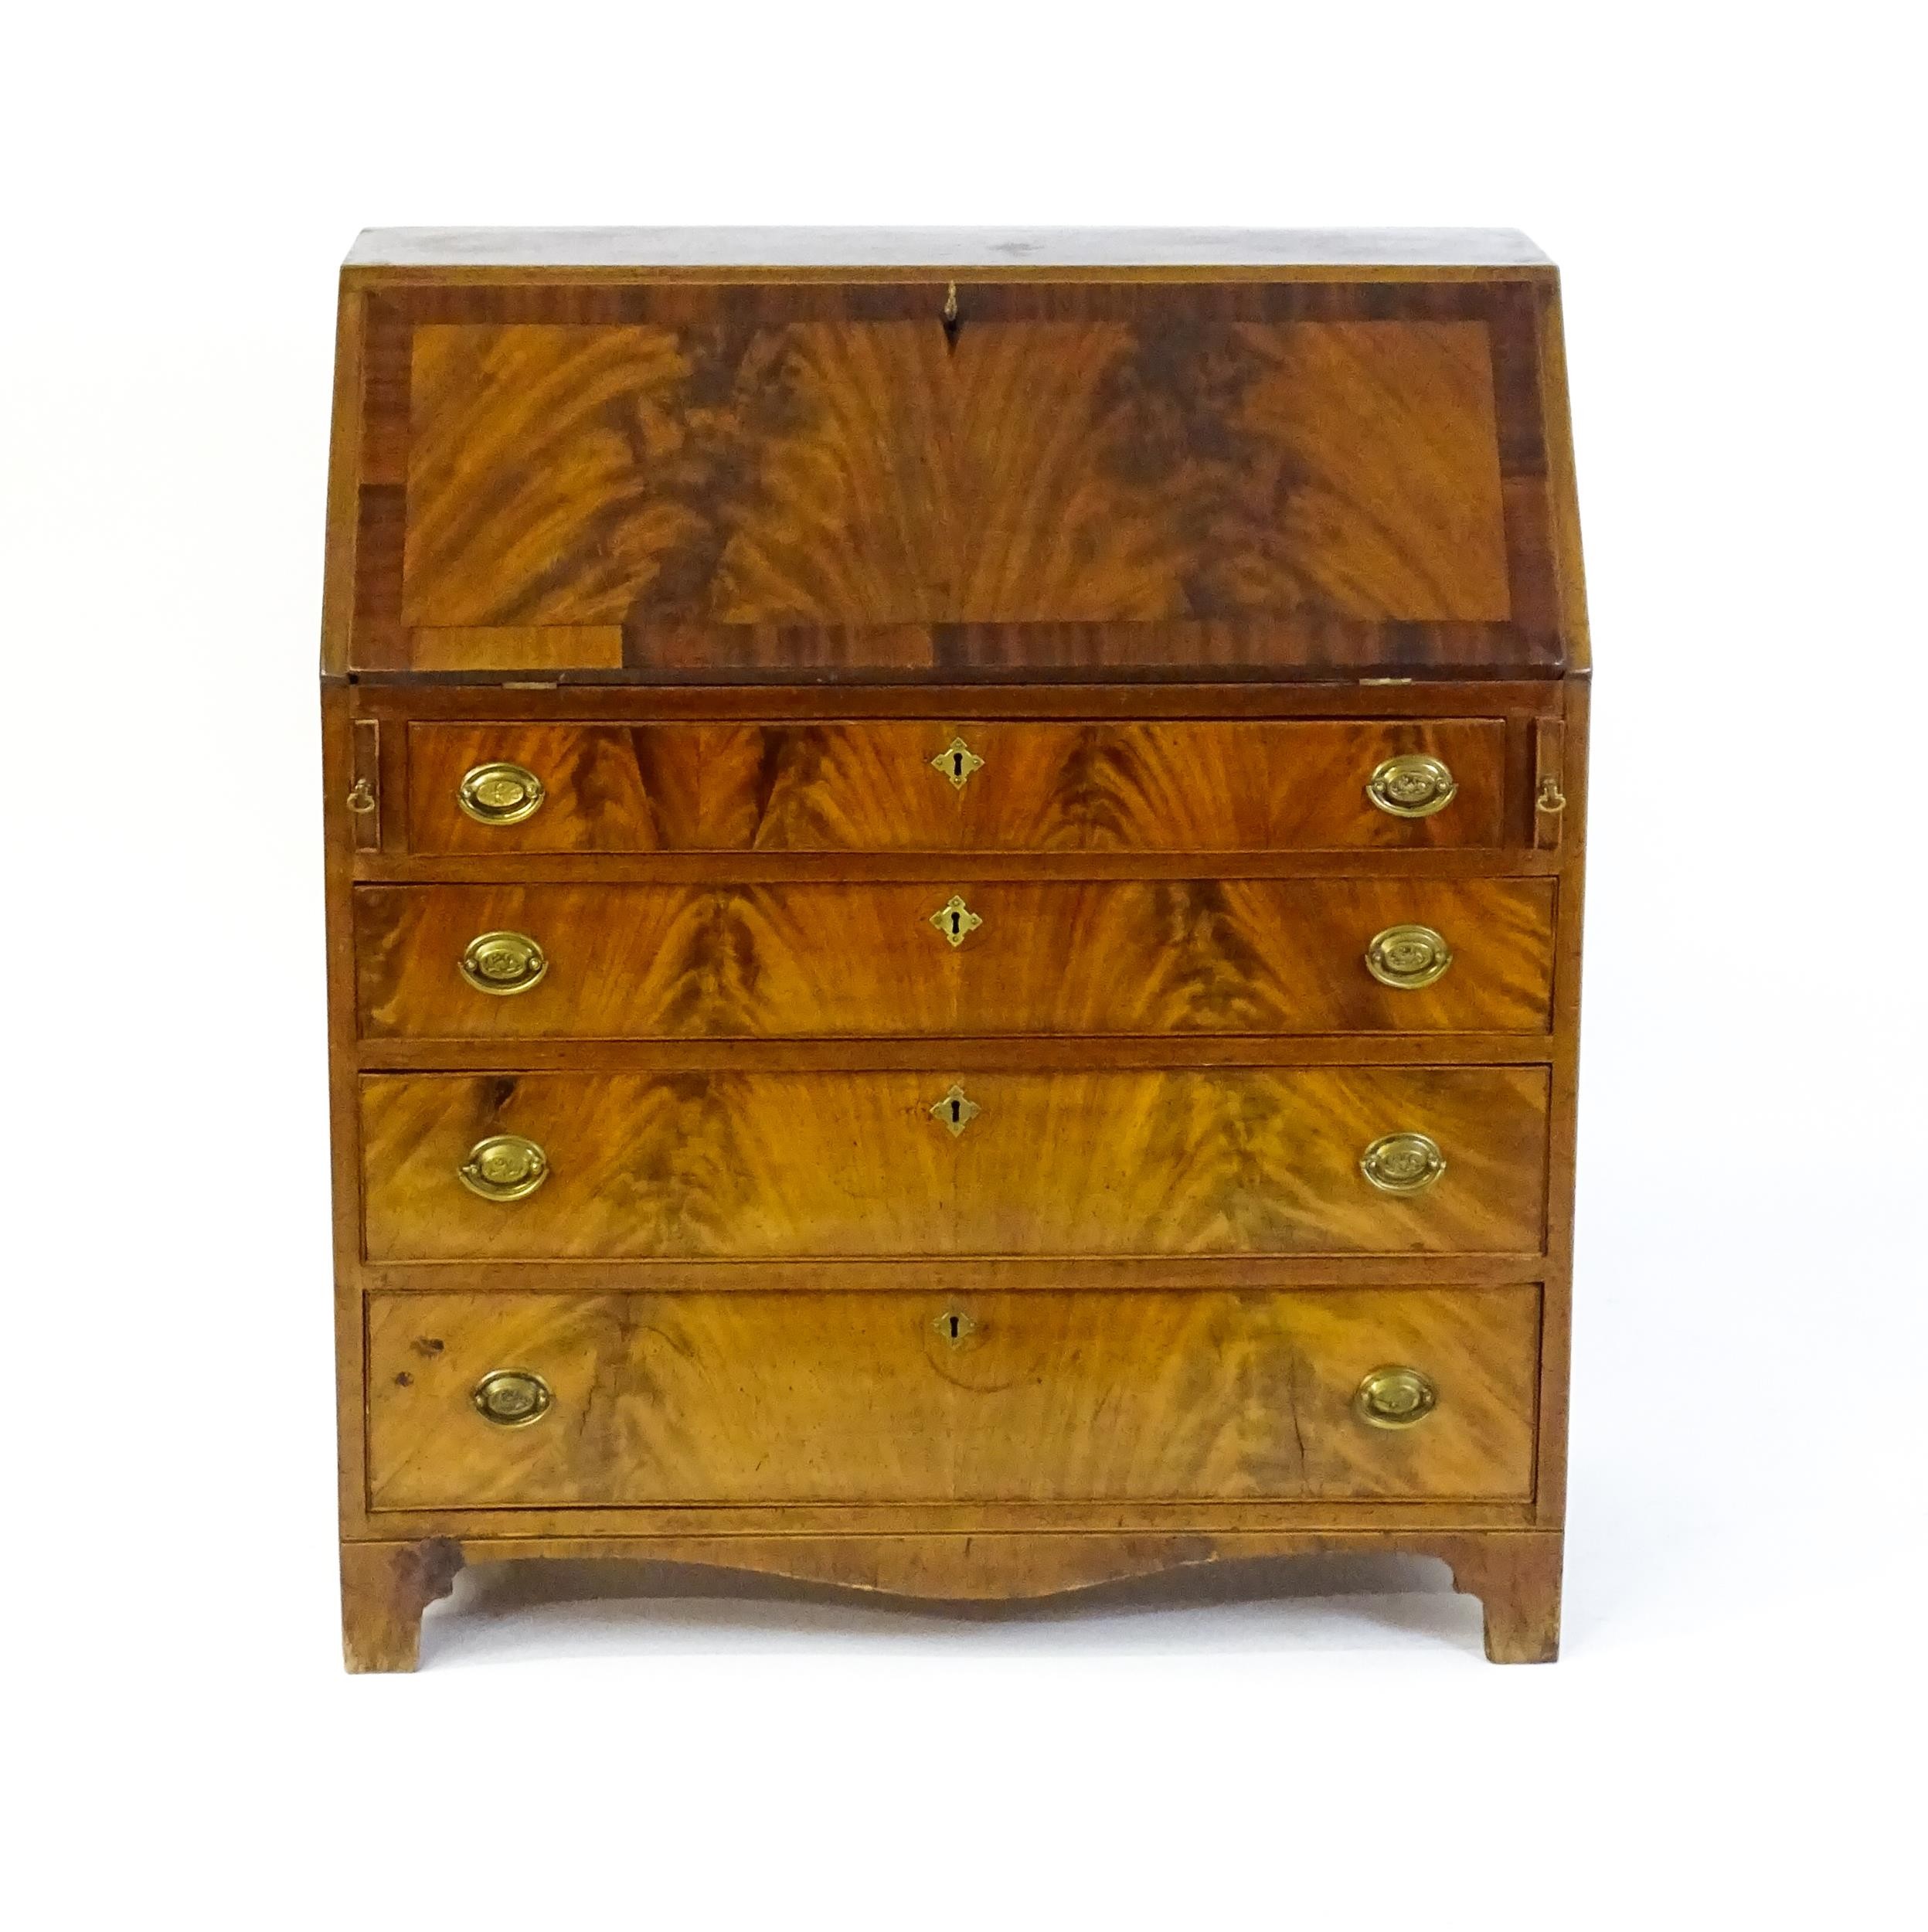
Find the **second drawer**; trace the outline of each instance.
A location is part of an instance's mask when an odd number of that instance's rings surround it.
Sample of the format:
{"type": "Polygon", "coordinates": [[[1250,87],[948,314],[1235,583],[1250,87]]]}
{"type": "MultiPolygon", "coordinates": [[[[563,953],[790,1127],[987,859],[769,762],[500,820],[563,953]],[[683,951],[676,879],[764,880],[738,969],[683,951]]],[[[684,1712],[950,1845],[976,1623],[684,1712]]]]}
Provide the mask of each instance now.
{"type": "Polygon", "coordinates": [[[1554,951],[1554,883],[1542,879],[1321,879],[686,886],[363,886],[355,893],[360,1023],[367,1038],[614,1039],[1031,1034],[1279,1033],[1460,1031],[1542,1032],[1549,1025],[1554,951]]]}

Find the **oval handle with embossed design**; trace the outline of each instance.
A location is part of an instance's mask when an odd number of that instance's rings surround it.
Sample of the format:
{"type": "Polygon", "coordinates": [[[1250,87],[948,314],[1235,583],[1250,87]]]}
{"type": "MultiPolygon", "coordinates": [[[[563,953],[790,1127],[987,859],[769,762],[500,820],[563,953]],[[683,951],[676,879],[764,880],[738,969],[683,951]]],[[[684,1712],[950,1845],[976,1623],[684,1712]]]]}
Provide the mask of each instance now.
{"type": "Polygon", "coordinates": [[[505,826],[526,820],[540,808],[547,794],[542,779],[527,768],[511,762],[492,762],[474,767],[464,774],[458,786],[457,798],[461,809],[473,820],[492,826],[505,826]]]}
{"type": "Polygon", "coordinates": [[[545,1151],[539,1144],[519,1135],[505,1134],[489,1137],[477,1143],[458,1170],[458,1176],[464,1187],[482,1199],[495,1202],[512,1202],[533,1193],[548,1178],[549,1165],[545,1151]]]}
{"type": "Polygon", "coordinates": [[[1370,1426],[1386,1429],[1409,1428],[1424,1420],[1437,1406],[1437,1391],[1433,1382],[1419,1369],[1403,1365],[1388,1365],[1373,1369],[1362,1379],[1354,1396],[1353,1406],[1355,1414],[1370,1426]]]}
{"type": "Polygon", "coordinates": [[[1416,923],[1404,923],[1386,928],[1374,936],[1365,953],[1365,963],[1374,978],[1386,986],[1399,990],[1413,990],[1430,985],[1440,979],[1453,964],[1453,953],[1441,934],[1432,928],[1416,923]]]}
{"type": "Polygon", "coordinates": [[[549,961],[541,946],[530,937],[510,930],[481,934],[471,941],[457,964],[463,978],[472,988],[485,994],[504,997],[525,992],[539,984],[548,971],[549,961]]]}
{"type": "Polygon", "coordinates": [[[474,1385],[471,1397],[473,1406],[488,1422],[503,1427],[523,1427],[539,1420],[550,1408],[553,1400],[552,1389],[541,1376],[531,1371],[519,1369],[497,1369],[487,1373],[474,1385]]]}
{"type": "Polygon", "coordinates": [[[1430,816],[1446,808],[1457,794],[1457,782],[1448,767],[1440,760],[1423,753],[1400,754],[1384,760],[1374,770],[1365,786],[1367,795],[1375,806],[1392,816],[1416,819],[1430,816]]]}
{"type": "Polygon", "coordinates": [[[1359,1162],[1362,1174],[1375,1189],[1394,1195],[1415,1195],[1434,1185],[1446,1171],[1447,1163],[1440,1148],[1430,1137],[1417,1132],[1402,1131],[1378,1138],[1365,1149],[1359,1162]]]}

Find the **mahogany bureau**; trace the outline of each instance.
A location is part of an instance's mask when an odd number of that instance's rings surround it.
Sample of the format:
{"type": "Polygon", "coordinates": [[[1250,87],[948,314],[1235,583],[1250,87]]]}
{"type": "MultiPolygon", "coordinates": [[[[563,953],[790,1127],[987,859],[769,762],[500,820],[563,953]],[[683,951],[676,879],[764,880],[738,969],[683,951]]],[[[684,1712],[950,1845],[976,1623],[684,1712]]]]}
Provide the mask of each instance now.
{"type": "Polygon", "coordinates": [[[1556,1654],[1563,1508],[1588,657],[1556,270],[1515,233],[370,232],[342,274],[322,660],[345,1643],[351,1670],[413,1668],[422,1612],[466,1561],[638,1555],[937,1598],[1018,1598],[1209,1561],[1375,1548],[1437,1556],[1484,1605],[1488,1655],[1527,1662],[1556,1654]]]}

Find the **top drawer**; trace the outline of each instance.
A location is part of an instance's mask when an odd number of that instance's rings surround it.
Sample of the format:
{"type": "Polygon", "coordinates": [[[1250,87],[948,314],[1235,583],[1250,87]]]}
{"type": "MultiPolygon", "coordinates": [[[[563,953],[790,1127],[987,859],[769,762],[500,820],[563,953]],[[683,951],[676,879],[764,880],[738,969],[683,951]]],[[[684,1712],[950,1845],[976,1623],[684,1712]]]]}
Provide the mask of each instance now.
{"type": "Polygon", "coordinates": [[[967,720],[622,726],[500,723],[413,724],[408,729],[410,846],[422,853],[630,852],[658,851],[1205,852],[1297,849],[1389,849],[1498,845],[1503,823],[1505,726],[1497,719],[1456,721],[974,723],[967,720]]]}

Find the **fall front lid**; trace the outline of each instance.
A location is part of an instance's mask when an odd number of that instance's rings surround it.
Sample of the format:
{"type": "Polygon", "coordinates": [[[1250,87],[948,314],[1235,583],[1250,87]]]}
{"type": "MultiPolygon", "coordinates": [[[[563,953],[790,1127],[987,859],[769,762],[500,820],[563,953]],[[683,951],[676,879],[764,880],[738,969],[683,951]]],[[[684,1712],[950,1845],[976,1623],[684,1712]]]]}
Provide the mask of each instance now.
{"type": "Polygon", "coordinates": [[[709,281],[631,270],[351,270],[345,280],[343,352],[361,366],[355,614],[347,665],[369,672],[594,673],[604,677],[1290,675],[1556,672],[1567,667],[1543,396],[1565,414],[1542,345],[1558,345],[1552,270],[1466,271],[1436,281],[1356,268],[1195,284],[1119,267],[1114,280],[985,267],[839,280],[739,269],[709,281]]]}

